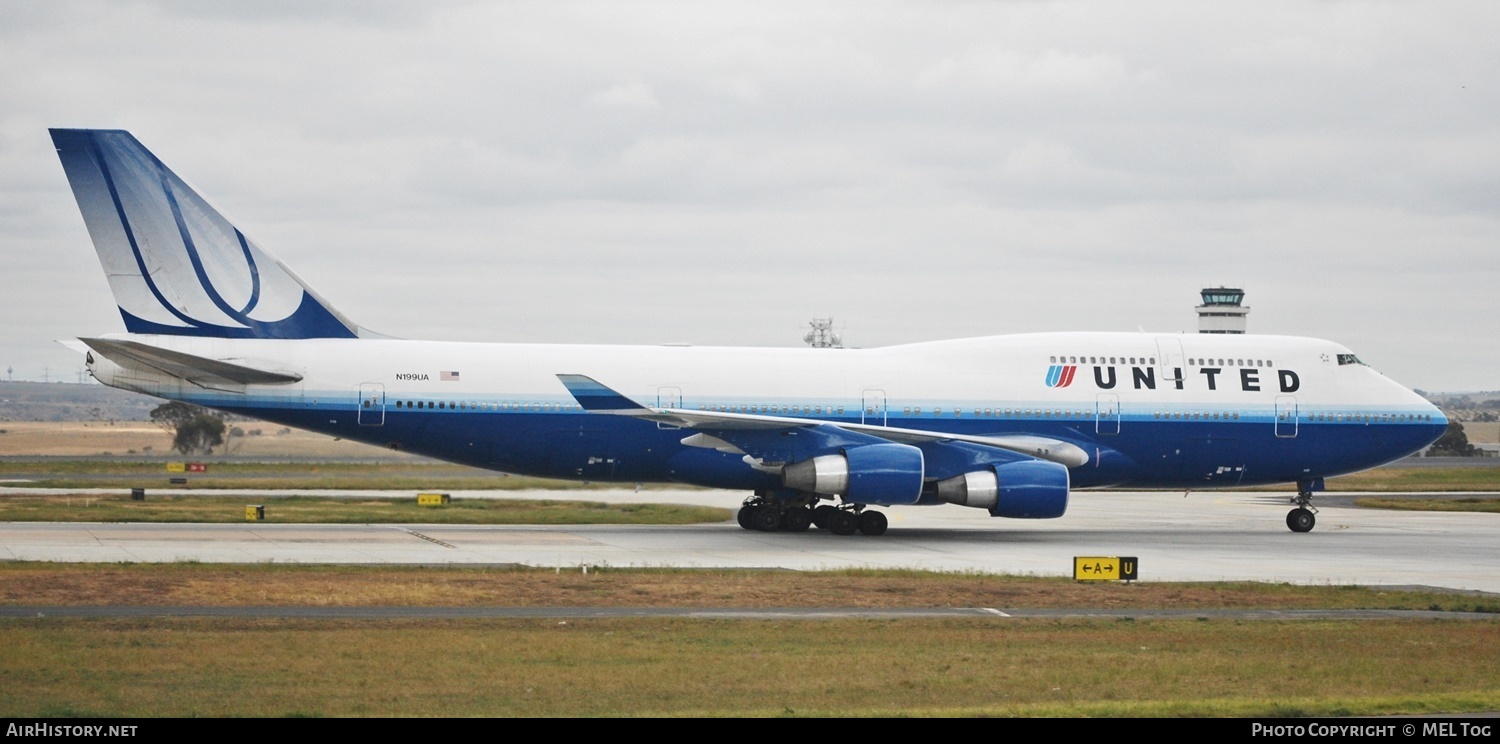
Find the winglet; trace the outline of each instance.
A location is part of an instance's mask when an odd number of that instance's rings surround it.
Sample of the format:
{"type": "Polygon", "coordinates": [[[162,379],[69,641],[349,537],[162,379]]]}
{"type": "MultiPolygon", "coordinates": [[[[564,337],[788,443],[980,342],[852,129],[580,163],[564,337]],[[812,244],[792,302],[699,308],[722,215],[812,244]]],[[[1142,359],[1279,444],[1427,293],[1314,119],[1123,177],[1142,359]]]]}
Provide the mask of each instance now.
{"type": "Polygon", "coordinates": [[[570,393],[587,412],[608,412],[625,413],[630,412],[649,413],[650,409],[632,400],[620,393],[587,376],[572,374],[558,374],[557,376],[570,393]]]}

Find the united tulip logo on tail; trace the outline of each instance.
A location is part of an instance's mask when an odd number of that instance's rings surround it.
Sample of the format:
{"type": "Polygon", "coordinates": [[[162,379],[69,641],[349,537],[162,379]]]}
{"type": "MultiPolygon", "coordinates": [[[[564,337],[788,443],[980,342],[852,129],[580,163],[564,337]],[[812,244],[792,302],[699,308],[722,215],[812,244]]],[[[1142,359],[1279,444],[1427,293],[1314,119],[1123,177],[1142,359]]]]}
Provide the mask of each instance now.
{"type": "Polygon", "coordinates": [[[1074,365],[1053,365],[1049,367],[1046,379],[1046,383],[1050,388],[1067,387],[1072,383],[1077,367],[1074,365]]]}

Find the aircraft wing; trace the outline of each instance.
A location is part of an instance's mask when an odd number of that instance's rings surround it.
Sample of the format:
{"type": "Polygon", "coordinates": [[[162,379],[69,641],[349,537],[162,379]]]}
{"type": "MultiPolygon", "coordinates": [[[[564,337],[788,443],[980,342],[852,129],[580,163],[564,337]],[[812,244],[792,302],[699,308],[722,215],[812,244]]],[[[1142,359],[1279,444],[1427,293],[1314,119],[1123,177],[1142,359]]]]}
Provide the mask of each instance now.
{"type": "Polygon", "coordinates": [[[964,443],[1057,463],[1072,468],[1087,464],[1090,456],[1083,448],[1060,439],[1024,434],[974,435],[760,414],[734,413],[645,406],[585,375],[559,374],[559,379],[584,409],[589,412],[628,416],[701,432],[683,440],[685,444],[715,448],[728,452],[745,452],[763,460],[786,461],[771,452],[798,448],[789,441],[779,448],[768,443],[795,436],[817,448],[826,449],[845,444],[857,444],[883,440],[919,446],[947,443],[964,443]]]}
{"type": "Polygon", "coordinates": [[[202,357],[133,341],[93,338],[78,339],[95,352],[125,369],[145,369],[187,381],[200,387],[223,390],[242,391],[243,386],[251,384],[286,384],[298,382],[303,378],[299,375],[270,371],[239,364],[202,357]]]}

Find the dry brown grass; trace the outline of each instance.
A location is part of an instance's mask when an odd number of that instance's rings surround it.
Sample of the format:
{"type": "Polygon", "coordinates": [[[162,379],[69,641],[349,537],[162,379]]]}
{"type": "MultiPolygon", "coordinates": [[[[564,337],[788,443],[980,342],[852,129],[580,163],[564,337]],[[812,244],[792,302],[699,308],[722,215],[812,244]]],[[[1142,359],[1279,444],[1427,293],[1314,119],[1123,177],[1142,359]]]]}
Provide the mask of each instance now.
{"type": "MultiPolygon", "coordinates": [[[[128,454],[166,456],[176,456],[171,446],[171,436],[150,422],[0,422],[0,426],[5,432],[0,438],[0,456],[42,456],[87,457],[128,454]]],[[[239,456],[276,458],[285,457],[341,459],[378,457],[395,460],[422,460],[415,456],[298,429],[288,429],[276,424],[260,422],[236,422],[229,425],[247,430],[260,430],[262,435],[227,438],[230,453],[239,456]]]]}
{"type": "Polygon", "coordinates": [[[730,570],[675,570],[577,569],[295,566],[180,564],[78,565],[70,564],[0,563],[0,603],[12,605],[408,606],[476,606],[543,607],[551,606],[800,607],[900,608],[913,607],[1084,608],[1122,609],[1171,608],[1304,608],[1475,609],[1477,600],[1459,595],[1390,591],[1356,587],[1315,587],[1256,583],[1122,584],[1084,584],[1063,579],[885,571],[813,572],[730,570]]]}

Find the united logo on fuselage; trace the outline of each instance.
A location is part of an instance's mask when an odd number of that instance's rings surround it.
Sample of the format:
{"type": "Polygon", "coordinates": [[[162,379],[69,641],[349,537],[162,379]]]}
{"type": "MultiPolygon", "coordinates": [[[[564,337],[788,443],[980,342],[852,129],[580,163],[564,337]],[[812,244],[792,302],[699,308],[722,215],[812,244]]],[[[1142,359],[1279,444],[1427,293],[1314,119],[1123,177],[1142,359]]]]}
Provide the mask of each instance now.
{"type": "Polygon", "coordinates": [[[1077,367],[1074,365],[1051,365],[1047,373],[1046,384],[1050,387],[1068,387],[1073,381],[1077,367]]]}
{"type": "MultiPolygon", "coordinates": [[[[1235,381],[1239,390],[1245,392],[1262,392],[1263,385],[1272,384],[1270,380],[1263,380],[1262,375],[1270,376],[1274,370],[1264,367],[1229,367],[1204,366],[1195,369],[1207,390],[1233,389],[1235,381]]],[[[1116,365],[1096,365],[1092,367],[1095,387],[1102,390],[1112,390],[1127,383],[1135,390],[1158,390],[1158,379],[1155,366],[1125,366],[1128,376],[1120,373],[1116,365]]],[[[1077,365],[1051,364],[1046,374],[1046,385],[1052,388],[1067,388],[1074,382],[1077,365]]],[[[1301,385],[1299,374],[1289,369],[1274,369],[1275,385],[1281,394],[1297,393],[1301,385]]],[[[1178,390],[1184,390],[1184,382],[1192,378],[1185,376],[1181,367],[1163,371],[1163,382],[1178,390]]]]}

